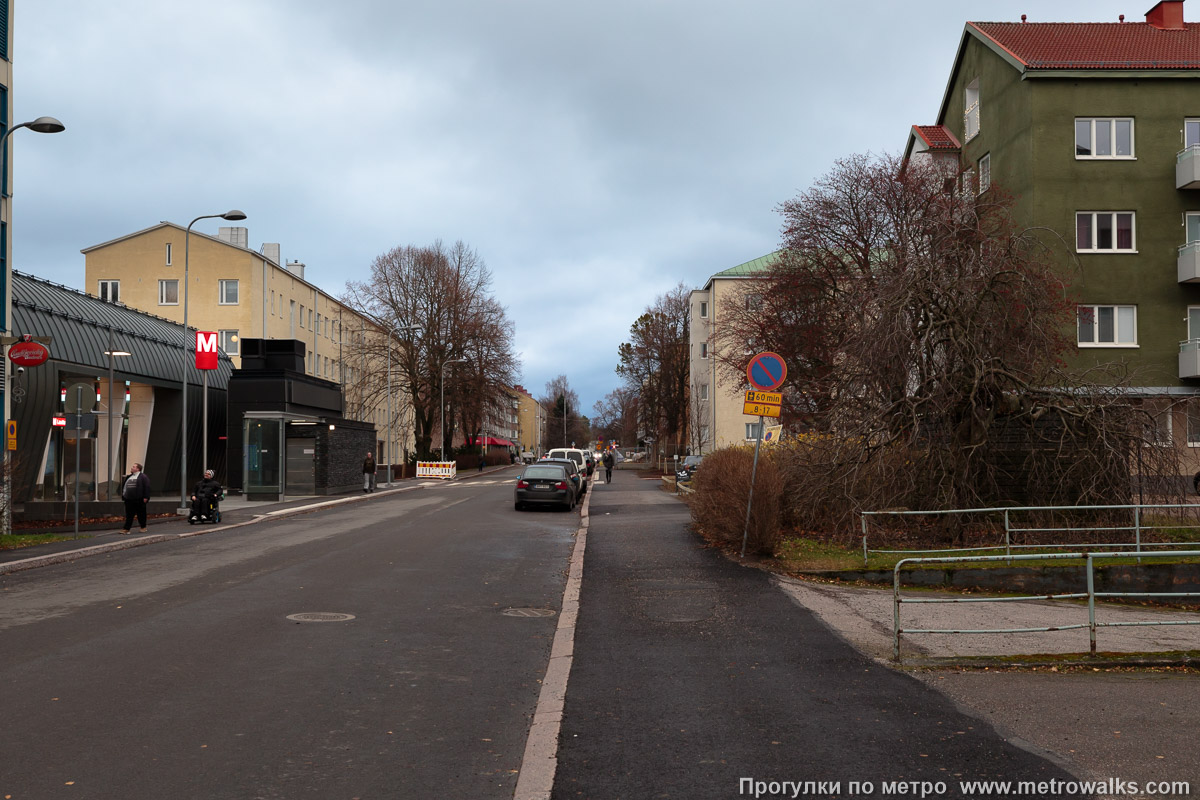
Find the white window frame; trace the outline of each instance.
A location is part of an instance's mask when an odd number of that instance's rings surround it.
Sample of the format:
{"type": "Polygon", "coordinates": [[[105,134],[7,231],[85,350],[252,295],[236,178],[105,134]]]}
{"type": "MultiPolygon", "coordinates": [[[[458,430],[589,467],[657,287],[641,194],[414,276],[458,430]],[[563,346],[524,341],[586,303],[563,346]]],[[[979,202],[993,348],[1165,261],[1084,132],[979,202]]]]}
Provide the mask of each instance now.
{"type": "Polygon", "coordinates": [[[700,305],[699,316],[704,319],[708,318],[708,301],[701,301],[699,305],[700,305]]]}
{"type": "Polygon", "coordinates": [[[1135,120],[1131,117],[1076,117],[1074,123],[1073,145],[1076,160],[1136,160],[1136,143],[1135,120]],[[1117,122],[1129,122],[1129,145],[1130,153],[1125,155],[1117,155],[1117,122]],[[1097,128],[1105,123],[1108,129],[1109,143],[1111,152],[1107,154],[1097,154],[1097,128]],[[1089,127],[1089,154],[1080,154],[1078,151],[1080,123],[1087,123],[1089,127]]]}
{"type": "Polygon", "coordinates": [[[220,347],[228,356],[240,356],[240,342],[239,331],[235,329],[224,329],[219,331],[219,341],[220,347]]]}
{"type": "Polygon", "coordinates": [[[1184,219],[1185,241],[1185,245],[1200,243],[1200,211],[1185,212],[1184,219]]]}
{"type": "Polygon", "coordinates": [[[1190,147],[1200,147],[1200,118],[1185,118],[1183,131],[1184,147],[1186,149],[1190,147]]]}
{"type": "Polygon", "coordinates": [[[1188,447],[1200,447],[1200,398],[1190,398],[1185,405],[1185,439],[1188,447]]]}
{"type": "Polygon", "coordinates": [[[1170,447],[1173,443],[1173,424],[1171,408],[1159,409],[1156,413],[1150,414],[1149,424],[1153,432],[1152,436],[1148,436],[1149,444],[1159,447],[1170,447]]]}
{"type": "Polygon", "coordinates": [[[1136,212],[1131,210],[1119,210],[1115,211],[1075,211],[1076,229],[1076,253],[1110,253],[1137,254],[1137,231],[1136,212]],[[1117,242],[1117,215],[1130,215],[1131,244],[1130,248],[1119,248],[1115,246],[1117,242]],[[1113,248],[1098,248],[1098,219],[1103,216],[1111,216],[1113,248]],[[1090,216],[1090,236],[1093,247],[1084,249],[1079,246],[1078,225],[1081,216],[1090,216]]]}
{"type": "Polygon", "coordinates": [[[120,303],[120,281],[115,279],[99,280],[97,295],[102,301],[113,303],[120,303]]]}
{"type": "Polygon", "coordinates": [[[239,279],[221,279],[219,282],[219,290],[218,305],[239,305],[240,292],[239,279]],[[228,297],[230,287],[232,288],[234,299],[230,301],[228,297]]]}
{"type": "Polygon", "coordinates": [[[964,142],[969,142],[981,131],[979,78],[977,78],[967,85],[964,94],[964,142]]]}
{"type": "Polygon", "coordinates": [[[990,189],[991,183],[991,175],[990,152],[980,157],[977,163],[978,173],[978,194],[982,194],[990,189]]]}
{"type": "Polygon", "coordinates": [[[698,399],[701,401],[709,401],[709,383],[702,383],[698,385],[698,399]]]}
{"type": "Polygon", "coordinates": [[[700,352],[699,359],[708,359],[709,355],[708,350],[708,342],[700,342],[700,352]]]}
{"type": "Polygon", "coordinates": [[[757,439],[759,435],[759,426],[765,424],[765,422],[762,423],[758,422],[747,422],[745,425],[745,432],[746,434],[745,439],[748,441],[753,441],[757,439]]]}
{"type": "Polygon", "coordinates": [[[179,279],[159,279],[159,305],[179,305],[179,279]],[[175,294],[175,302],[170,302],[166,300],[167,295],[166,288],[172,285],[174,286],[175,294]]]}
{"type": "Polygon", "coordinates": [[[165,266],[172,266],[172,262],[173,248],[172,243],[168,242],[165,245],[165,266]]]}
{"type": "Polygon", "coordinates": [[[1115,304],[1079,304],[1077,308],[1076,326],[1077,330],[1077,347],[1082,349],[1099,348],[1135,348],[1139,346],[1137,340],[1137,306],[1130,304],[1119,305],[1115,304]],[[1113,341],[1099,341],[1099,321],[1102,309],[1111,309],[1113,317],[1113,341]],[[1083,309],[1091,309],[1091,321],[1092,341],[1081,341],[1083,309]],[[1129,320],[1124,324],[1133,329],[1130,331],[1123,331],[1122,316],[1129,320]]]}

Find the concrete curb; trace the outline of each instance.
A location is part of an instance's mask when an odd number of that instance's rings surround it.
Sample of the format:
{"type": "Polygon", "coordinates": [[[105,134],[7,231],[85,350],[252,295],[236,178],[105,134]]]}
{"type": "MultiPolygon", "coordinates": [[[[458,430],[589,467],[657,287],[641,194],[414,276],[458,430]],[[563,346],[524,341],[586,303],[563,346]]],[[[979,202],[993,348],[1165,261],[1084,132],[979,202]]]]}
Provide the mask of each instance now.
{"type": "Polygon", "coordinates": [[[589,511],[592,489],[590,485],[581,509],[581,521],[572,555],[558,624],[552,646],[550,658],[529,732],[514,794],[514,800],[550,800],[557,764],[557,750],[568,680],[573,660],[574,637],[577,621],[587,534],[590,520],[589,511]]]}
{"type": "Polygon", "coordinates": [[[31,569],[65,563],[80,559],[162,542],[172,541],[231,530],[270,520],[309,512],[315,509],[343,504],[368,501],[380,495],[392,495],[423,488],[419,485],[387,490],[370,496],[353,496],[255,515],[252,519],[215,527],[204,527],[179,533],[149,535],[73,550],[39,556],[0,564],[0,575],[31,569]]]}

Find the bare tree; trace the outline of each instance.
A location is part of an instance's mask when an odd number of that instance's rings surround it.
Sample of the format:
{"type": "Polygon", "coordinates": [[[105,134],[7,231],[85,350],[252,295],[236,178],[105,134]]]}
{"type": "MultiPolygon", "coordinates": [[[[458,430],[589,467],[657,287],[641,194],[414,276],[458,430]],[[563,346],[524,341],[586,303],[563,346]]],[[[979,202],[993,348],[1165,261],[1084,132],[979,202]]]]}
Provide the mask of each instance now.
{"type": "MultiPolygon", "coordinates": [[[[449,247],[438,241],[428,247],[400,246],[374,259],[369,280],[348,283],[343,302],[380,321],[381,328],[396,332],[404,347],[390,345],[386,335],[360,345],[377,354],[370,361],[377,373],[364,382],[363,395],[378,391],[380,366],[387,360],[377,356],[393,346],[393,381],[411,402],[417,453],[424,456],[434,451],[433,436],[442,414],[438,406],[445,376],[446,420],[482,420],[483,410],[496,395],[496,387],[511,384],[517,362],[512,347],[512,324],[490,294],[491,276],[481,256],[460,241],[449,247]],[[443,366],[458,359],[466,359],[465,363],[443,366]],[[418,331],[400,332],[412,326],[420,326],[418,331]]],[[[448,431],[439,431],[444,446],[448,441],[448,431]]]]}
{"type": "Polygon", "coordinates": [[[689,291],[681,282],[676,288],[658,298],[631,327],[630,341],[620,345],[617,372],[624,380],[626,388],[637,394],[643,423],[661,446],[671,442],[678,452],[686,439],[687,419],[689,360],[688,345],[689,317],[689,291]]]}
{"type": "Polygon", "coordinates": [[[1128,378],[1115,367],[1090,373],[1066,371],[1063,360],[1074,348],[1075,310],[1064,261],[1047,232],[1021,229],[1012,221],[1011,202],[995,184],[985,194],[948,180],[943,172],[891,158],[855,157],[841,162],[810,191],[783,205],[784,245],[779,262],[759,292],[763,307],[736,298],[723,312],[727,325],[719,332],[721,368],[731,375],[743,370],[752,350],[771,349],[783,355],[789,367],[784,420],[792,432],[811,431],[798,449],[792,506],[812,526],[822,519],[844,525],[855,507],[961,508],[1001,502],[1120,502],[1129,495],[1135,474],[1170,468],[1170,448],[1145,448],[1145,411],[1129,401],[1128,378]]]}
{"type": "Polygon", "coordinates": [[[609,441],[616,441],[626,444],[633,444],[636,440],[638,413],[637,395],[629,389],[620,387],[611,392],[602,400],[595,403],[593,409],[593,428],[609,441]]]}
{"type": "Polygon", "coordinates": [[[591,439],[590,426],[586,418],[579,415],[580,402],[577,393],[571,389],[566,375],[560,375],[546,384],[545,393],[540,401],[546,413],[546,435],[544,439],[548,448],[552,446],[569,447],[572,441],[581,446],[591,439]]]}

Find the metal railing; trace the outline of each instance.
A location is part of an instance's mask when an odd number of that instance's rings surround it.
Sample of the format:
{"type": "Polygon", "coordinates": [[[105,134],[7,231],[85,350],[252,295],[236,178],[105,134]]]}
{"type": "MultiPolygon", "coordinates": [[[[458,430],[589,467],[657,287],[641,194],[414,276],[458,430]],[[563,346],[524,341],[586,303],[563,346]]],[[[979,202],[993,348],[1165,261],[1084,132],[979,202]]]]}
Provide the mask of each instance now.
{"type": "Polygon", "coordinates": [[[1013,550],[1074,548],[1081,551],[1096,548],[1131,548],[1136,556],[1141,556],[1154,548],[1178,546],[1179,542],[1144,542],[1142,535],[1144,531],[1168,528],[1175,530],[1200,530],[1200,525],[1164,524],[1151,524],[1144,521],[1143,511],[1150,509],[1186,511],[1200,514],[1200,504],[1135,504],[1129,505],[1063,506],[1008,507],[922,511],[865,511],[860,513],[863,542],[863,562],[866,567],[870,553],[891,555],[1003,551],[1010,560],[1015,558],[1013,550]],[[910,550],[868,549],[869,517],[898,516],[940,516],[966,514],[1003,514],[1004,545],[910,550]],[[1048,527],[1018,527],[1013,525],[1012,516],[1020,512],[1074,512],[1078,511],[1132,511],[1133,520],[1131,525],[1107,526],[1096,525],[1048,527]],[[1013,544],[1013,534],[1061,532],[1065,533],[1098,532],[1133,531],[1132,542],[1067,543],[1013,544]]]}
{"type": "MultiPolygon", "coordinates": [[[[894,607],[893,620],[893,660],[900,664],[900,634],[993,634],[1061,631],[1088,628],[1090,653],[1096,655],[1096,630],[1101,627],[1192,625],[1200,624],[1200,614],[1195,620],[1100,622],[1096,620],[1096,598],[1155,597],[1200,597],[1200,592],[1095,592],[1094,567],[1096,561],[1129,558],[1129,553],[1110,552],[1106,553],[1075,552],[1035,555],[917,558],[903,559],[895,565],[893,572],[894,607]],[[1086,592],[1009,597],[935,598],[903,598],[900,588],[900,572],[902,567],[919,563],[964,563],[995,562],[1007,560],[1026,561],[1048,561],[1087,558],[1086,592]],[[1087,598],[1088,623],[1037,627],[986,629],[906,629],[901,626],[900,607],[902,603],[936,604],[949,603],[1005,602],[1087,598]]],[[[1200,550],[1183,550],[1146,554],[1147,558],[1200,558],[1200,550]]]]}

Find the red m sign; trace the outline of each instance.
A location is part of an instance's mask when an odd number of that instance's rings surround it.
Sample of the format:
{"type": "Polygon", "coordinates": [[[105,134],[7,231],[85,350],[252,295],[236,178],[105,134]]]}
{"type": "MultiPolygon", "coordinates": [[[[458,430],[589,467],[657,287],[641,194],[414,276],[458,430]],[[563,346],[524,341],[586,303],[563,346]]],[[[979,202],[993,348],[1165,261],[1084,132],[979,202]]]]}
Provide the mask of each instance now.
{"type": "Polygon", "coordinates": [[[213,332],[196,331],[196,368],[202,370],[212,370],[218,368],[218,334],[213,332]]]}

